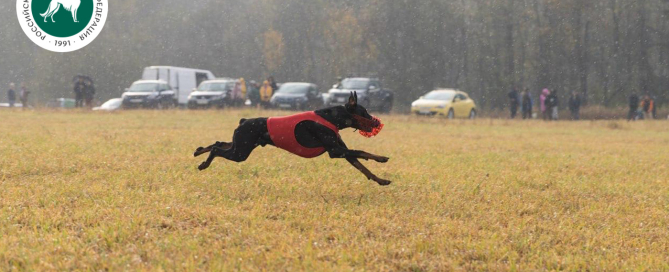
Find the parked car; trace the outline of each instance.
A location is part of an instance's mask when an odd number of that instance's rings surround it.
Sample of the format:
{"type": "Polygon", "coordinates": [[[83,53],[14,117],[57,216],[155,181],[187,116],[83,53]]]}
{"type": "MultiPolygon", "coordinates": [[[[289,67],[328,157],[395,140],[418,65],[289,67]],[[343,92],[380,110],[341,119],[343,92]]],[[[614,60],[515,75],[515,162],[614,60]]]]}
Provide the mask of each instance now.
{"type": "Polygon", "coordinates": [[[220,108],[222,108],[229,103],[228,98],[230,93],[238,81],[239,80],[226,78],[227,79],[220,79],[204,81],[188,96],[188,109],[203,108],[208,108],[214,106],[220,108]]]}
{"type": "Polygon", "coordinates": [[[386,113],[391,112],[394,100],[394,93],[388,89],[383,89],[380,80],[375,78],[346,78],[334,86],[328,93],[328,99],[325,105],[330,106],[341,105],[345,103],[350,96],[350,92],[355,91],[358,93],[358,102],[370,111],[376,111],[386,113]]]}
{"type": "Polygon", "coordinates": [[[141,80],[133,83],[122,96],[122,106],[124,109],[133,108],[152,108],[163,109],[172,107],[177,105],[177,99],[176,92],[167,82],[160,80],[141,80]]]}
{"type": "Polygon", "coordinates": [[[124,100],[121,98],[113,98],[104,103],[99,107],[96,107],[92,109],[95,111],[115,111],[120,109],[124,100]]]}
{"type": "Polygon", "coordinates": [[[476,103],[464,92],[453,89],[440,89],[428,93],[412,103],[411,112],[420,115],[439,115],[446,116],[450,119],[457,118],[467,118],[474,119],[477,115],[476,103]]]}
{"type": "Polygon", "coordinates": [[[291,82],[289,83],[283,83],[272,97],[270,101],[271,105],[274,107],[282,109],[313,110],[323,107],[323,99],[316,85],[309,83],[291,82]]]}
{"type": "Polygon", "coordinates": [[[207,70],[178,67],[168,66],[151,66],[144,69],[142,77],[143,80],[161,80],[173,87],[176,99],[180,105],[186,106],[188,102],[188,97],[193,89],[199,86],[203,81],[216,79],[213,73],[207,70]]]}

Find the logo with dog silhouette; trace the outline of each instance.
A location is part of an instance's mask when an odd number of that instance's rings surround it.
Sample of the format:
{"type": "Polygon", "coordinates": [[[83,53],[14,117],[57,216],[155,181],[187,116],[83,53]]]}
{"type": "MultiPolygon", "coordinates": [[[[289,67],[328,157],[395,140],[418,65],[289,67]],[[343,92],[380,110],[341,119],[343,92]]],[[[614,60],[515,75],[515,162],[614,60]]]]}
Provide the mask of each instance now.
{"type": "Polygon", "coordinates": [[[75,51],[84,47],[91,43],[99,34],[102,30],[106,21],[108,12],[108,0],[17,0],[17,15],[23,30],[30,39],[41,47],[48,50],[56,52],[70,52],[75,51]]]}
{"type": "Polygon", "coordinates": [[[77,11],[81,4],[81,0],[52,0],[49,4],[48,9],[43,13],[39,15],[44,18],[44,22],[47,22],[47,18],[51,18],[51,21],[55,23],[53,16],[59,11],[61,7],[70,12],[73,18],[73,22],[79,22],[77,19],[77,11]]]}

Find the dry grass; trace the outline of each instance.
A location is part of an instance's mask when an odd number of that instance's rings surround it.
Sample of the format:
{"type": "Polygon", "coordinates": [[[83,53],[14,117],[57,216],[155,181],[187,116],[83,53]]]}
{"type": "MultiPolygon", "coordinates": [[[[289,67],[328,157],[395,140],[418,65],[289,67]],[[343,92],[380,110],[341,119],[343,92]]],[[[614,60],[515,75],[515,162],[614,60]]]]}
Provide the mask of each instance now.
{"type": "Polygon", "coordinates": [[[238,118],[272,114],[265,112],[241,111],[164,112],[142,111],[102,114],[78,112],[0,111],[0,231],[0,270],[267,270],[347,271],[552,270],[669,270],[669,129],[666,122],[523,122],[483,119],[472,122],[402,116],[382,116],[387,126],[377,139],[365,139],[350,131],[342,132],[349,146],[392,157],[388,164],[366,163],[374,172],[395,182],[389,187],[377,186],[344,162],[323,157],[308,161],[270,147],[257,150],[246,163],[238,164],[217,160],[206,173],[195,170],[201,160],[190,156],[195,147],[219,140],[229,140],[238,118]]]}

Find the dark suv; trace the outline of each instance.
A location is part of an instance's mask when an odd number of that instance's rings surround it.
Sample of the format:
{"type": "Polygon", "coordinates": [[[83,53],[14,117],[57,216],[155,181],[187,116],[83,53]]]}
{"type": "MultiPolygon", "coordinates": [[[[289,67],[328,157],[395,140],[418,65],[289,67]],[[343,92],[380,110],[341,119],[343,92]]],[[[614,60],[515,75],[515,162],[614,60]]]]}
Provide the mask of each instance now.
{"type": "Polygon", "coordinates": [[[329,106],[341,105],[345,103],[349,97],[351,92],[356,91],[358,95],[358,99],[359,103],[369,110],[385,113],[389,113],[392,109],[394,97],[394,93],[392,91],[382,88],[381,82],[375,78],[346,78],[336,85],[328,92],[328,96],[326,99],[326,105],[329,106]]]}

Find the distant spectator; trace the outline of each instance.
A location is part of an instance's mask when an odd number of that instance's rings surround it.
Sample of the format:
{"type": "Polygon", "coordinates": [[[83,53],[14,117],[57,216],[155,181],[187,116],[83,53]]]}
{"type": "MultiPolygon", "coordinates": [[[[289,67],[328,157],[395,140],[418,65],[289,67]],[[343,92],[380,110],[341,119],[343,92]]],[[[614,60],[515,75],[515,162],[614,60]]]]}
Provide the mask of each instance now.
{"type": "Polygon", "coordinates": [[[544,89],[541,94],[540,97],[540,109],[544,120],[549,120],[550,118],[550,114],[548,110],[548,108],[546,104],[546,101],[551,92],[549,89],[544,89]]]}
{"type": "Polygon", "coordinates": [[[526,90],[522,92],[521,99],[522,100],[521,104],[522,118],[525,119],[532,119],[533,109],[533,103],[532,98],[528,89],[526,89],[526,90]]]}
{"type": "Polygon", "coordinates": [[[557,90],[554,90],[550,92],[550,93],[546,98],[545,105],[546,103],[547,112],[549,112],[550,116],[550,120],[558,120],[559,118],[558,114],[559,102],[557,94],[557,90]]]}
{"type": "Polygon", "coordinates": [[[244,103],[248,99],[247,86],[246,82],[244,78],[241,78],[239,79],[241,91],[241,97],[244,103]]]}
{"type": "Polygon", "coordinates": [[[649,95],[645,95],[643,100],[641,102],[640,106],[642,110],[643,114],[643,118],[646,119],[650,120],[654,119],[654,113],[653,115],[654,105],[654,101],[649,95]]]}
{"type": "Polygon", "coordinates": [[[272,93],[276,92],[278,90],[278,86],[273,76],[270,76],[268,79],[269,84],[272,89],[272,93]]]}
{"type": "Polygon", "coordinates": [[[518,109],[520,101],[520,97],[518,92],[516,88],[512,89],[508,94],[510,105],[511,119],[515,119],[518,109]]]}
{"type": "Polygon", "coordinates": [[[250,81],[248,93],[248,98],[253,106],[259,105],[260,101],[260,86],[256,81],[252,80],[253,81],[250,81]]]}
{"type": "Polygon", "coordinates": [[[16,93],[14,89],[15,88],[15,84],[14,83],[10,83],[9,89],[7,93],[8,103],[9,101],[9,107],[14,107],[14,105],[16,101],[16,93]]]}
{"type": "Polygon", "coordinates": [[[28,97],[30,93],[30,91],[28,91],[25,85],[25,83],[21,83],[20,99],[22,104],[23,108],[27,108],[28,106],[28,97]]]}
{"type": "Polygon", "coordinates": [[[569,99],[569,109],[571,113],[572,120],[580,120],[580,108],[582,103],[580,95],[577,92],[573,91],[569,99]]]}
{"type": "Polygon", "coordinates": [[[74,85],[75,103],[75,107],[80,108],[78,107],[83,107],[84,101],[85,86],[84,79],[80,77],[79,77],[75,83],[74,85]]]}
{"type": "Polygon", "coordinates": [[[84,83],[84,96],[86,107],[92,108],[94,106],[93,103],[96,91],[93,82],[89,80],[85,80],[84,83]]]}
{"type": "Polygon", "coordinates": [[[654,119],[658,118],[657,111],[657,105],[655,105],[656,98],[657,97],[653,96],[651,98],[653,102],[652,113],[652,115],[654,119]]]}
{"type": "Polygon", "coordinates": [[[240,82],[235,82],[235,84],[230,94],[231,94],[230,100],[231,106],[236,107],[240,106],[242,99],[242,93],[241,86],[240,82]]]}
{"type": "Polygon", "coordinates": [[[628,121],[633,121],[637,119],[638,117],[638,112],[639,100],[639,96],[635,93],[633,93],[629,98],[629,106],[628,121]]]}
{"type": "Polygon", "coordinates": [[[270,105],[270,100],[273,94],[273,90],[268,80],[264,81],[262,86],[260,89],[260,93],[261,105],[267,109],[270,105]]]}

